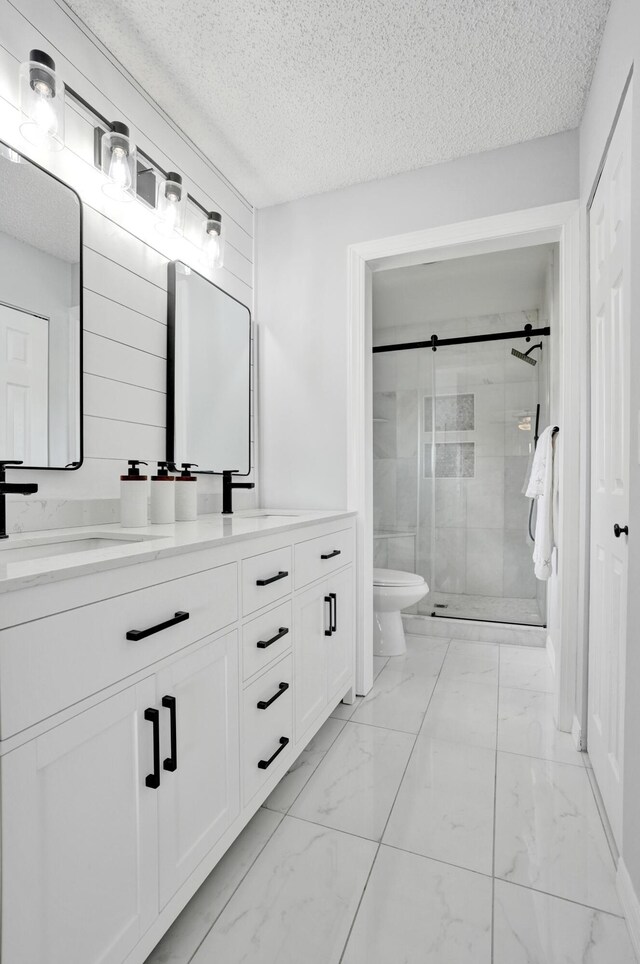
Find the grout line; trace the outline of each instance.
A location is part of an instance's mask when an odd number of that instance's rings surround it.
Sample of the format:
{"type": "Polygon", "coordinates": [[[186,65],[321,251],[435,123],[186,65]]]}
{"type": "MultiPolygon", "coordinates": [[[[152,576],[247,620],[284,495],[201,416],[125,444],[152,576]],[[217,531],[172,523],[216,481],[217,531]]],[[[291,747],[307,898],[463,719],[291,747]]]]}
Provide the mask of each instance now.
{"type": "MultiPolygon", "coordinates": [[[[204,936],[188,959],[187,964],[192,961],[220,917],[252,869],[265,848],[281,825],[284,819],[284,815],[279,812],[280,819],[263,844],[260,848],[254,859],[247,868],[246,872],[242,876],[233,890],[228,899],[221,908],[219,912],[204,936]]],[[[256,814],[251,818],[253,821],[256,814]]],[[[274,813],[274,811],[267,811],[270,813],[274,813]]],[[[217,863],[216,867],[220,865],[217,863]]],[[[236,840],[240,838],[238,836],[236,840]]],[[[261,808],[259,808],[258,813],[261,808]]]]}
{"type": "Polygon", "coordinates": [[[508,880],[500,876],[495,879],[508,885],[520,888],[521,890],[528,891],[534,894],[541,894],[549,897],[555,900],[562,901],[573,905],[591,910],[597,913],[625,921],[624,913],[617,914],[609,910],[605,910],[599,907],[589,904],[582,903],[567,897],[556,894],[540,889],[531,887],[513,880],[508,880]]]}
{"type": "MultiPolygon", "coordinates": [[[[380,836],[376,853],[359,901],[352,920],[338,964],[342,964],[343,959],[366,891],[375,864],[379,854],[387,827],[396,803],[405,778],[410,763],[413,757],[417,743],[417,734],[414,739],[414,743],[409,755],[390,808],[383,828],[380,836]]],[[[433,697],[439,676],[444,660],[436,677],[436,683],[431,692],[420,727],[421,728],[424,722],[424,718],[433,697]]],[[[449,639],[446,644],[445,658],[451,641],[449,639]]]]}

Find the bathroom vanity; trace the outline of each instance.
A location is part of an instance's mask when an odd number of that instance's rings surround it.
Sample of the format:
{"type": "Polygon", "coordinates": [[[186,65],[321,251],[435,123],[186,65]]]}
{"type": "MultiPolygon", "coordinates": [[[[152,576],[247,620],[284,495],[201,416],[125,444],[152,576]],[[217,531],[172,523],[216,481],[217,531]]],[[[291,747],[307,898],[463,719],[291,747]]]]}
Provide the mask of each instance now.
{"type": "Polygon", "coordinates": [[[347,513],[262,512],[203,517],[195,523],[128,531],[117,527],[63,530],[13,538],[0,549],[0,760],[2,843],[2,962],[6,964],[140,964],[340,700],[354,700],[354,517],[347,513]]]}

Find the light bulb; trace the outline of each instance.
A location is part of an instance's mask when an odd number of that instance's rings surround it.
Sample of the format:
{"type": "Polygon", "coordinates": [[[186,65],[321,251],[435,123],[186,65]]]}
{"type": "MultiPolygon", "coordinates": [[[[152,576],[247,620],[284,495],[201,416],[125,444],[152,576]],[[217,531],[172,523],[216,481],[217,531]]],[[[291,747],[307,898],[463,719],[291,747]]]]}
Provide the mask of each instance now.
{"type": "Polygon", "coordinates": [[[57,120],[52,103],[52,92],[50,87],[43,83],[36,83],[33,88],[35,96],[32,117],[34,121],[44,137],[57,134],[57,120]]]}
{"type": "Polygon", "coordinates": [[[203,241],[203,248],[209,262],[213,268],[218,269],[223,266],[224,256],[224,246],[222,217],[219,212],[210,212],[207,218],[203,223],[204,234],[203,241]]]}
{"type": "Polygon", "coordinates": [[[21,65],[19,81],[19,98],[22,117],[20,131],[27,140],[39,147],[51,150],[61,150],[64,146],[64,84],[58,81],[55,72],[55,63],[49,55],[42,51],[33,49],[30,53],[29,60],[21,65]]]}
{"type": "Polygon", "coordinates": [[[126,191],[130,189],[132,184],[132,179],[126,152],[121,147],[115,147],[112,152],[112,156],[108,171],[108,175],[115,185],[122,190],[126,191]]]}
{"type": "Polygon", "coordinates": [[[182,179],[180,175],[174,172],[169,172],[159,186],[158,193],[156,231],[166,236],[181,236],[184,231],[184,225],[186,193],[182,185],[182,179]]]}
{"type": "Polygon", "coordinates": [[[111,123],[111,129],[103,133],[101,143],[101,169],[106,176],[102,188],[103,193],[115,200],[121,202],[129,202],[134,199],[136,192],[135,178],[136,174],[136,157],[135,146],[130,143],[128,126],[118,120],[111,123]]]}
{"type": "Polygon", "coordinates": [[[219,259],[220,253],[220,239],[218,235],[213,233],[209,233],[206,244],[206,252],[208,257],[215,265],[219,259]]]}

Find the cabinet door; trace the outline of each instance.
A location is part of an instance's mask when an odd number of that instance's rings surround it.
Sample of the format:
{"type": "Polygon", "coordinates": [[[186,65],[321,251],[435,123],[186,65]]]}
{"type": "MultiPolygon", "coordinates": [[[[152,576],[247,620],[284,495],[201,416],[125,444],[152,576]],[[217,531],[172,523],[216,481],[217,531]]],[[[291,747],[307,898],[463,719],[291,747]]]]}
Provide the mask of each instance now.
{"type": "Polygon", "coordinates": [[[332,635],[327,638],[327,684],[328,688],[327,697],[329,701],[344,695],[353,677],[354,641],[354,603],[353,570],[350,568],[328,579],[328,594],[332,601],[332,635]]]}
{"type": "Polygon", "coordinates": [[[160,908],[164,906],[215,844],[239,813],[239,751],[238,720],[239,716],[238,649],[237,633],[233,632],[193,651],[159,673],[157,679],[157,702],[161,715],[162,776],[159,797],[159,846],[160,908]],[[172,739],[172,716],[175,721],[175,743],[172,739]]]}
{"type": "Polygon", "coordinates": [[[305,733],[327,705],[327,644],[330,638],[324,634],[329,628],[329,604],[325,601],[327,597],[327,584],[323,583],[295,597],[294,605],[294,687],[295,709],[295,734],[297,740],[305,733]]]}
{"type": "Polygon", "coordinates": [[[153,724],[144,720],[144,711],[155,704],[155,681],[150,678],[83,712],[3,757],[0,766],[2,785],[2,826],[6,829],[2,841],[2,964],[121,964],[157,915],[157,791],[145,786],[145,776],[153,771],[153,724]]]}

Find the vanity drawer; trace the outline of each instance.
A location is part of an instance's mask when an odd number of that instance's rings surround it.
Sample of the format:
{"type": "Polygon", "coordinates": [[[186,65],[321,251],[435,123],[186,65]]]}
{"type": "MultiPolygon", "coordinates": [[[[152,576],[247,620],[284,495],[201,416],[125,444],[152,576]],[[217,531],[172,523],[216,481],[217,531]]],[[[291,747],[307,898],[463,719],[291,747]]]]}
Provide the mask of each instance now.
{"type": "Polygon", "coordinates": [[[252,799],[262,785],[276,773],[283,774],[288,767],[292,752],[293,724],[292,676],[293,662],[290,654],[248,687],[244,692],[244,804],[252,799]]]}
{"type": "Polygon", "coordinates": [[[348,564],[353,561],[353,553],[354,533],[352,529],[344,529],[302,542],[295,545],[295,589],[299,588],[348,564]]]}
{"type": "Polygon", "coordinates": [[[243,680],[247,679],[266,667],[290,649],[292,644],[292,603],[288,601],[280,606],[265,613],[243,626],[242,632],[243,650],[243,680]]]}
{"type": "Polygon", "coordinates": [[[292,567],[291,548],[289,546],[244,559],[242,565],[243,615],[247,615],[291,593],[292,581],[291,571],[292,567]]]}
{"type": "Polygon", "coordinates": [[[231,564],[211,569],[1,631],[0,636],[0,738],[4,739],[116,682],[129,676],[237,620],[237,564],[231,564]],[[189,618],[176,621],[176,613],[189,612],[189,618]]]}

